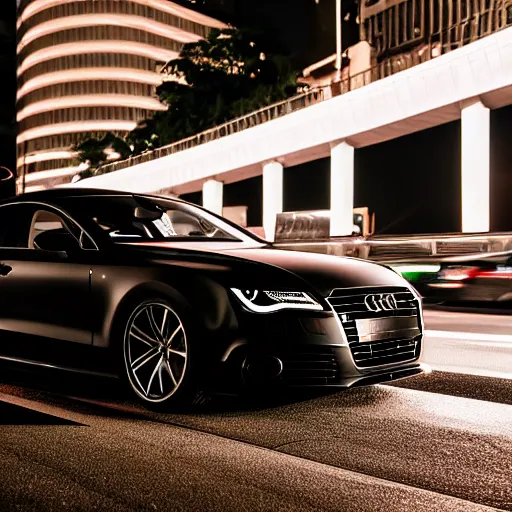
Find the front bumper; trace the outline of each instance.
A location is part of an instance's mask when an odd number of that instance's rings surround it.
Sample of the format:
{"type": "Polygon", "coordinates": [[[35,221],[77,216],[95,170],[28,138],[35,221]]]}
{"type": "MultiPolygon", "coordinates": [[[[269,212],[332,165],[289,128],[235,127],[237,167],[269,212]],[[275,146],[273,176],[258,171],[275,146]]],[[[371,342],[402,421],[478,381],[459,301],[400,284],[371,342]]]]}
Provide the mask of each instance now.
{"type": "Polygon", "coordinates": [[[430,366],[418,362],[409,366],[392,368],[385,370],[377,371],[364,375],[360,375],[356,377],[349,377],[341,378],[339,382],[332,384],[315,385],[311,384],[305,386],[297,385],[288,387],[326,388],[335,388],[345,389],[369,386],[400,380],[431,372],[430,366]]]}
{"type": "MultiPolygon", "coordinates": [[[[414,376],[425,372],[425,367],[420,364],[422,335],[417,335],[413,344],[407,345],[409,352],[396,358],[383,359],[389,363],[363,367],[354,360],[354,346],[350,345],[335,312],[311,313],[302,311],[300,315],[283,313],[271,315],[255,315],[245,313],[245,317],[241,323],[245,328],[238,334],[245,334],[234,339],[221,355],[221,364],[215,381],[222,384],[223,390],[227,385],[231,390],[237,386],[243,388],[347,388],[370,385],[414,376]]],[[[382,345],[385,351],[391,344],[391,340],[383,340],[382,345]]],[[[378,343],[365,345],[378,347],[378,343]]]]}

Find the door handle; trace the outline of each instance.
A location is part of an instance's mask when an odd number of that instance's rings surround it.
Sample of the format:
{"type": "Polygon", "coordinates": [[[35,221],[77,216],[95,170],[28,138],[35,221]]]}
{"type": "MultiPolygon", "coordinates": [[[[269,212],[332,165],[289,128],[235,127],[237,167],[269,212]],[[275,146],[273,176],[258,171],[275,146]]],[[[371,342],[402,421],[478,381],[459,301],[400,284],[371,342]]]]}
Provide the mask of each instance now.
{"type": "Polygon", "coordinates": [[[13,270],[11,266],[4,264],[0,263],[0,276],[3,277],[7,276],[12,270],[13,270]]]}

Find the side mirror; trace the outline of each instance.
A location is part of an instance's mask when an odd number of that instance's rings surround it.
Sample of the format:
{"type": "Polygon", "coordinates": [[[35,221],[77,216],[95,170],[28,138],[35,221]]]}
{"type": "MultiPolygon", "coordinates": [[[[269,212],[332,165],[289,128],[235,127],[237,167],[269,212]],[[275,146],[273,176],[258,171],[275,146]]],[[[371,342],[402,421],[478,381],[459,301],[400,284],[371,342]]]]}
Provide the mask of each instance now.
{"type": "Polygon", "coordinates": [[[52,252],[63,252],[68,254],[79,250],[80,246],[73,236],[67,231],[63,229],[58,229],[56,230],[51,230],[45,231],[37,235],[34,239],[34,247],[40,250],[52,252]]]}

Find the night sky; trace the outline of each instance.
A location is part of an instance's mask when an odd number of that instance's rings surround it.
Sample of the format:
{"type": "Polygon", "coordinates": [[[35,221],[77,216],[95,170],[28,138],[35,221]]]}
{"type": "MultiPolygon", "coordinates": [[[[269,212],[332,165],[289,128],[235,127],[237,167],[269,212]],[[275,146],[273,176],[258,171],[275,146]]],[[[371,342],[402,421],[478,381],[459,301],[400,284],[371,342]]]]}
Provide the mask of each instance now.
{"type": "MultiPolygon", "coordinates": [[[[265,27],[268,33],[272,34],[288,48],[296,68],[300,70],[313,63],[335,53],[336,36],[335,11],[335,0],[302,0],[234,0],[176,0],[182,4],[188,6],[237,26],[265,27]]],[[[343,23],[343,44],[345,48],[358,42],[359,29],[355,22],[357,11],[357,0],[343,0],[343,15],[350,13],[349,19],[343,23]]]]}

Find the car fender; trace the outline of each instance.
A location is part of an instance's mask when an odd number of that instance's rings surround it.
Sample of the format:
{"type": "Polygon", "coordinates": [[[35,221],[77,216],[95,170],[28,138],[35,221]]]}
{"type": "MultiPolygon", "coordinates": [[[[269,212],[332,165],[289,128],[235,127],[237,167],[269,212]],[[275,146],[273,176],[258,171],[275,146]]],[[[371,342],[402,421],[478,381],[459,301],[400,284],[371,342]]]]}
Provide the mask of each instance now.
{"type": "Polygon", "coordinates": [[[236,317],[229,300],[227,290],[217,283],[210,279],[197,275],[178,282],[170,282],[165,279],[159,280],[150,280],[135,285],[125,294],[115,307],[110,320],[105,323],[103,336],[115,350],[122,341],[126,320],[133,309],[145,299],[156,297],[169,300],[176,308],[178,314],[186,317],[196,330],[206,337],[228,330],[236,321],[236,317]]]}

